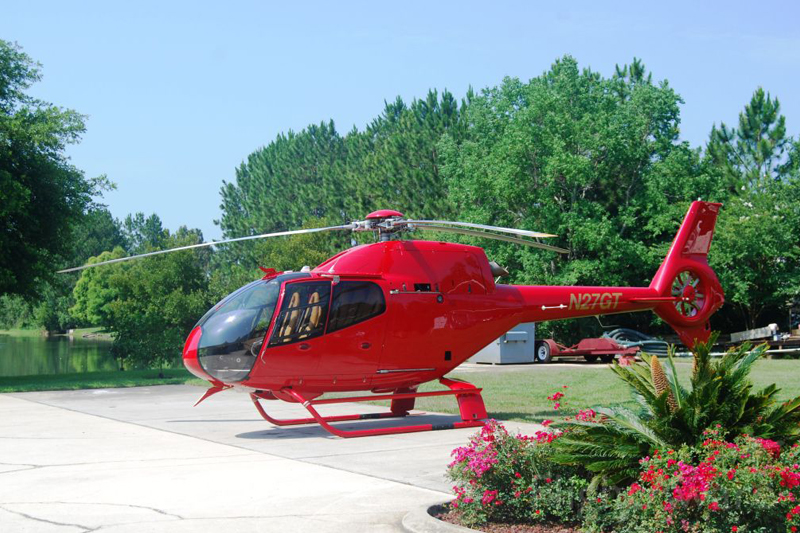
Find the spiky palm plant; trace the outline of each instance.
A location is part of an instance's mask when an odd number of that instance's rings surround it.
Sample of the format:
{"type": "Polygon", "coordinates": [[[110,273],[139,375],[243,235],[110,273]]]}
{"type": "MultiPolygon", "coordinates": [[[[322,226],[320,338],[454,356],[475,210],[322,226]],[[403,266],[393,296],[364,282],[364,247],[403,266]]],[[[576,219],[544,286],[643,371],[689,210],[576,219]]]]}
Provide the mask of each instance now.
{"type": "Polygon", "coordinates": [[[642,355],[643,362],[626,367],[614,364],[612,370],[631,387],[633,396],[641,407],[639,413],[623,407],[595,408],[601,422],[574,421],[560,425],[566,433],[552,443],[559,450],[554,459],[559,463],[582,465],[595,474],[595,483],[619,484],[636,478],[640,459],[659,449],[676,448],[683,444],[696,445],[704,440],[703,431],[718,425],[722,436],[730,439],[741,434],[776,440],[783,443],[795,443],[800,437],[800,397],[779,405],[775,397],[780,390],[773,384],[755,393],[748,376],[754,362],[764,355],[767,348],[764,344],[753,349],[749,343],[731,349],[719,360],[711,361],[710,350],[718,335],[713,335],[708,343],[698,343],[693,352],[694,359],[690,390],[685,389],[679,382],[673,359],[674,350],[669,351],[665,371],[656,356],[642,355]]]}

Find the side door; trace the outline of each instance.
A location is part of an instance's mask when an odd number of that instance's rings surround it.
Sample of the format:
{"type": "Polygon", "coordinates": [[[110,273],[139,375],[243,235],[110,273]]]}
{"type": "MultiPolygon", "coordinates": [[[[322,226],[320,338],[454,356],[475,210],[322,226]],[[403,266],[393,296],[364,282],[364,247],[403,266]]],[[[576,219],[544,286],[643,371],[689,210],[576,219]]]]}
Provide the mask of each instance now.
{"type": "Polygon", "coordinates": [[[333,285],[330,310],[325,337],[325,348],[318,367],[317,373],[331,384],[340,387],[362,387],[369,384],[378,368],[383,349],[386,326],[386,300],[383,288],[378,283],[369,281],[343,280],[333,285]]]}
{"type": "Polygon", "coordinates": [[[300,378],[317,373],[320,360],[325,349],[323,336],[330,300],[331,282],[326,280],[302,281],[286,283],[279,310],[276,316],[266,348],[262,354],[263,361],[271,376],[280,377],[300,378]]]}

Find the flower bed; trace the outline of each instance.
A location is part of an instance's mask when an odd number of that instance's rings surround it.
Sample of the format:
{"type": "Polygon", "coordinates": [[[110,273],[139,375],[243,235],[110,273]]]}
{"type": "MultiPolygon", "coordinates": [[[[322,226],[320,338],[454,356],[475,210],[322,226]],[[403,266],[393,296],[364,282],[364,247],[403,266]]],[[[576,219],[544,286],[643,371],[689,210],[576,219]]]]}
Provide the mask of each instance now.
{"type": "Polygon", "coordinates": [[[796,532],[800,526],[800,448],[796,444],[784,450],[774,441],[743,436],[728,442],[716,439],[716,429],[708,432],[708,439],[697,447],[684,446],[677,450],[658,451],[651,457],[642,458],[639,478],[614,497],[609,491],[602,492],[595,498],[588,498],[584,510],[584,530],[588,532],[615,531],[619,533],[658,532],[734,532],[757,531],[796,532]]]}
{"type": "Polygon", "coordinates": [[[448,476],[456,482],[453,488],[457,498],[450,505],[459,515],[463,524],[471,526],[488,522],[523,523],[557,522],[566,525],[574,525],[578,523],[584,493],[588,485],[589,476],[572,467],[559,465],[551,460],[554,449],[549,445],[558,435],[554,432],[537,432],[534,436],[512,435],[497,421],[492,420],[487,423],[480,432],[474,435],[467,446],[455,449],[452,454],[454,458],[448,469],[448,476]]]}
{"type": "Polygon", "coordinates": [[[589,488],[590,473],[578,468],[555,463],[553,442],[560,437],[556,431],[537,432],[534,436],[512,435],[499,422],[491,421],[466,445],[455,450],[447,473],[457,483],[453,488],[456,496],[445,519],[492,532],[525,532],[570,531],[630,533],[797,532],[800,527],[800,445],[783,448],[772,440],[741,436],[730,442],[719,440],[719,428],[706,431],[706,440],[699,446],[659,451],[642,459],[638,479],[627,485],[610,488],[589,488]]]}

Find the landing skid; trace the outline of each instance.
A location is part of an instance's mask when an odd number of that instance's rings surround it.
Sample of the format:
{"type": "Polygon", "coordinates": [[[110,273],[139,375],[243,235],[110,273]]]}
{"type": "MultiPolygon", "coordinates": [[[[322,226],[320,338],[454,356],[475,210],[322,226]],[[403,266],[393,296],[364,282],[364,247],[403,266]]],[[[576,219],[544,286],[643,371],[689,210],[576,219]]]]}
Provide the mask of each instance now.
{"type": "Polygon", "coordinates": [[[488,417],[481,394],[482,389],[464,381],[440,377],[439,382],[451,390],[424,392],[409,391],[382,395],[306,400],[299,392],[285,388],[281,392],[291,397],[307,409],[311,417],[295,419],[276,419],[267,414],[260,403],[259,393],[251,393],[251,398],[261,416],[270,423],[279,426],[289,426],[316,423],[335,436],[347,438],[465,428],[482,426],[488,417]],[[443,424],[426,424],[356,430],[344,430],[330,425],[335,422],[405,417],[414,406],[415,398],[456,395],[462,421],[443,424]],[[374,401],[379,400],[392,400],[389,412],[366,414],[343,415],[322,417],[314,407],[320,405],[374,401]]]}

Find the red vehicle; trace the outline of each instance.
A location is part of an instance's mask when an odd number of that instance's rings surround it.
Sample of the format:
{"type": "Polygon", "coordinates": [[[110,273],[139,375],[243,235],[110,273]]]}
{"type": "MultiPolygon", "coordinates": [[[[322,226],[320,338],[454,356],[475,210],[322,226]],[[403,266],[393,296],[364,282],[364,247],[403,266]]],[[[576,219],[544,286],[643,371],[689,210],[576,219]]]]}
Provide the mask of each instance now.
{"type": "MultiPolygon", "coordinates": [[[[446,378],[448,373],[493,340],[519,323],[651,310],[672,326],[687,347],[709,336],[708,318],[724,303],[722,287],[706,261],[720,204],[693,202],[662,265],[648,287],[520,286],[497,284],[494,278],[502,269],[490,263],[482,248],[454,243],[395,239],[401,234],[414,229],[444,231],[495,238],[557,251],[565,251],[521,237],[543,238],[547,235],[529,231],[453,222],[405,220],[399,212],[384,210],[370,214],[366,220],[349,225],[233,239],[241,240],[314,231],[347,230],[377,232],[381,242],[354,247],[335,255],[309,272],[277,272],[265,269],[265,276],[229,295],[205,314],[187,338],[182,356],[186,368],[212,385],[200,401],[217,392],[233,387],[246,389],[263,418],[279,426],[317,422],[336,436],[348,437],[480,426],[488,416],[479,389],[468,383],[446,378]],[[421,424],[403,426],[345,430],[330,424],[338,421],[406,416],[418,397],[455,395],[460,409],[461,421],[443,425],[421,424]],[[389,411],[376,415],[320,416],[316,406],[378,399],[392,400],[389,411]],[[297,402],[307,409],[311,417],[284,421],[269,416],[261,404],[262,400],[297,402]],[[339,398],[320,398],[324,393],[370,390],[374,395],[339,398]],[[446,390],[417,393],[419,384],[438,379],[446,390]]],[[[180,249],[216,244],[206,243],[180,249]]]]}
{"type": "Polygon", "coordinates": [[[622,347],[611,339],[602,337],[583,339],[576,344],[570,347],[565,346],[552,339],[546,339],[536,342],[536,361],[542,363],[549,363],[553,357],[567,356],[572,357],[583,357],[588,363],[594,363],[599,359],[604,363],[611,363],[616,355],[625,356],[634,356],[640,351],[640,347],[622,347]]]}

